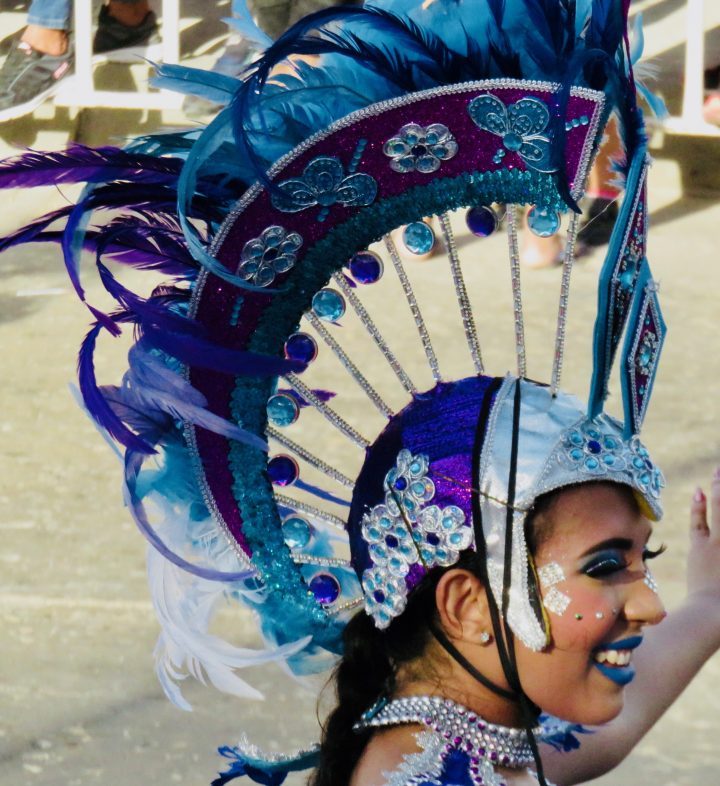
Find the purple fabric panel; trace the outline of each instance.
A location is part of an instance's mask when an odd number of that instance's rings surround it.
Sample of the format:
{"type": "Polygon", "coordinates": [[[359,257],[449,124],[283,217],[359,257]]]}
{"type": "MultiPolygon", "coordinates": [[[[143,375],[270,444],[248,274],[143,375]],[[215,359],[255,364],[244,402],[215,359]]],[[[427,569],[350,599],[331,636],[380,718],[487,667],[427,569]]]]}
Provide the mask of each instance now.
{"type": "MultiPolygon", "coordinates": [[[[386,474],[393,465],[400,450],[405,447],[414,454],[428,454],[430,461],[429,477],[435,482],[436,493],[432,503],[442,506],[456,505],[462,509],[470,526],[472,519],[471,499],[472,477],[472,454],[479,413],[485,393],[493,378],[483,376],[467,378],[453,383],[441,383],[431,390],[416,397],[408,406],[392,419],[386,429],[369,449],[366,460],[356,483],[348,524],[353,565],[359,576],[370,564],[368,552],[361,534],[362,516],[369,508],[382,502],[384,498],[383,480],[386,474]]],[[[423,575],[422,568],[408,576],[408,586],[414,587],[423,575]]]]}

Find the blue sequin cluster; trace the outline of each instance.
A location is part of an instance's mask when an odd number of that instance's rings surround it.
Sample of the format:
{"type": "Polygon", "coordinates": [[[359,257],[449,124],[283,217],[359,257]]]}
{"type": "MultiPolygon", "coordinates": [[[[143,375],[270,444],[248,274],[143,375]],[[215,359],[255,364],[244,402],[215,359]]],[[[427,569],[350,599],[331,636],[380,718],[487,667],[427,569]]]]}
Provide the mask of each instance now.
{"type": "Polygon", "coordinates": [[[472,529],[466,524],[464,512],[456,506],[427,505],[435,496],[435,485],[428,476],[429,460],[425,455],[415,456],[403,448],[397,456],[396,465],[386,474],[384,485],[386,490],[384,503],[374,506],[362,519],[362,534],[367,544],[372,566],[364,572],[362,580],[366,611],[374,618],[378,628],[385,628],[405,608],[408,589],[405,579],[414,565],[421,565],[425,570],[438,565],[447,566],[457,561],[459,553],[471,545],[473,537],[472,529]]]}
{"type": "Polygon", "coordinates": [[[592,476],[610,476],[617,473],[623,473],[629,476],[637,487],[655,498],[659,497],[664,481],[662,473],[651,461],[647,450],[637,437],[625,440],[617,434],[604,432],[594,421],[587,421],[569,430],[565,435],[563,445],[564,454],[571,464],[584,474],[592,476]]]}

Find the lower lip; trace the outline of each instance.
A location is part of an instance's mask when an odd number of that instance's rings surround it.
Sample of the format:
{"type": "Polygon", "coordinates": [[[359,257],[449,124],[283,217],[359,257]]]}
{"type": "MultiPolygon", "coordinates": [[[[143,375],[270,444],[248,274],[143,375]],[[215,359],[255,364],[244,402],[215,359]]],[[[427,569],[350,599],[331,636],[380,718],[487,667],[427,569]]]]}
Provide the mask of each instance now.
{"type": "Polygon", "coordinates": [[[620,686],[624,686],[630,683],[635,678],[635,669],[630,665],[621,667],[615,666],[609,666],[604,663],[599,663],[593,660],[593,665],[606,677],[620,686]]]}

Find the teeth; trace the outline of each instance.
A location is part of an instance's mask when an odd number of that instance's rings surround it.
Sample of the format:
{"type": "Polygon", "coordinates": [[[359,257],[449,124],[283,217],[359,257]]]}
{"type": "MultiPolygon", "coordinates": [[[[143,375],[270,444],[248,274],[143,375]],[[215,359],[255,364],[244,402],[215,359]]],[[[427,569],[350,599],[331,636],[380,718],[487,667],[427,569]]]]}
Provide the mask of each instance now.
{"type": "Polygon", "coordinates": [[[614,650],[610,649],[597,652],[594,656],[594,660],[599,663],[607,663],[611,665],[623,667],[629,665],[631,658],[631,650],[614,650]]]}

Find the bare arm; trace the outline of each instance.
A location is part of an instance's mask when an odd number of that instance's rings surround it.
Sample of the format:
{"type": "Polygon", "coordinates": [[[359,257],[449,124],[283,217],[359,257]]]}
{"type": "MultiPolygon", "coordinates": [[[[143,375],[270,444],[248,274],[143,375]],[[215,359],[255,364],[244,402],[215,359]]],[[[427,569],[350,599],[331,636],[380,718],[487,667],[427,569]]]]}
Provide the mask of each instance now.
{"type": "Polygon", "coordinates": [[[626,688],[624,709],[616,719],[604,726],[593,729],[594,734],[582,736],[580,749],[567,753],[561,753],[543,745],[542,756],[547,778],[560,786],[570,786],[596,778],[611,770],[623,760],[683,691],[704,664],[720,647],[720,479],[720,467],[713,478],[710,511],[711,526],[708,526],[707,500],[702,492],[693,499],[691,510],[690,549],[688,559],[688,594],[683,604],[656,627],[646,631],[644,643],[635,653],[636,679],[626,688]]]}

